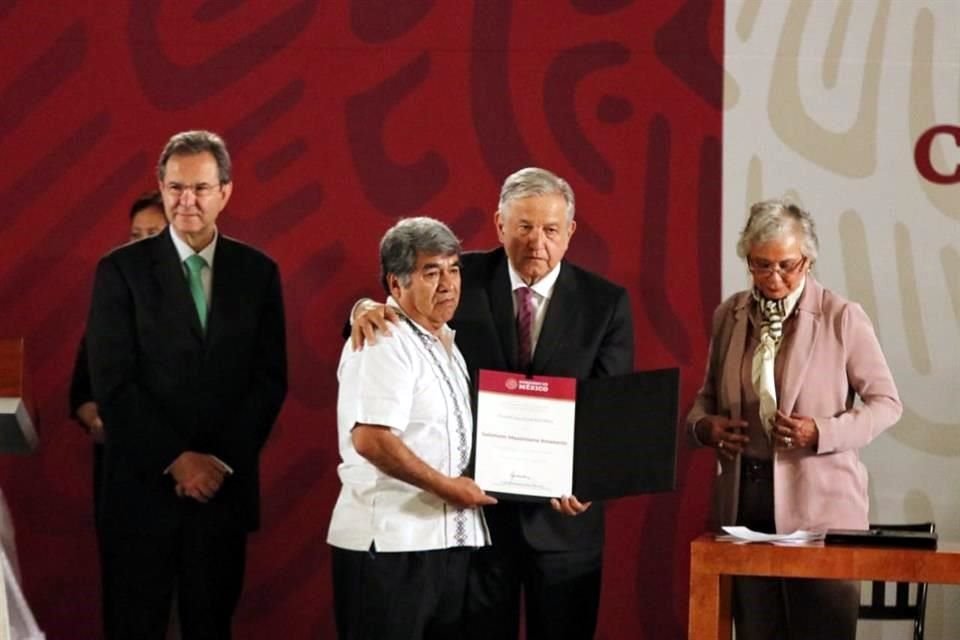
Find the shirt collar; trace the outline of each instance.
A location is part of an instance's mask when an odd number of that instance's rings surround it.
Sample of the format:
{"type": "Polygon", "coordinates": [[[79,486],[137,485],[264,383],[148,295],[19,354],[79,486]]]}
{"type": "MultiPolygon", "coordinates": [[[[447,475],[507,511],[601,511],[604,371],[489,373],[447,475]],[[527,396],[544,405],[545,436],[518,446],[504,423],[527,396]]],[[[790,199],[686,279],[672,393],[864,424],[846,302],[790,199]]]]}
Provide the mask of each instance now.
{"type": "MultiPolygon", "coordinates": [[[[403,310],[398,303],[392,296],[387,296],[386,305],[395,309],[401,316],[405,318],[421,333],[435,339],[439,339],[433,333],[409,317],[403,310]]],[[[445,323],[441,328],[439,340],[448,347],[453,344],[455,338],[456,332],[445,323]]]]}
{"type": "Polygon", "coordinates": [[[215,229],[213,239],[205,248],[196,253],[184,240],[183,241],[171,227],[170,234],[180,259],[181,263],[185,262],[189,257],[195,254],[200,255],[205,261],[207,265],[212,271],[216,246],[219,238],[219,233],[215,229]]]}
{"type": "MultiPolygon", "coordinates": [[[[805,288],[806,284],[806,275],[796,289],[782,299],[783,307],[783,315],[784,319],[788,318],[797,306],[805,288]]],[[[760,300],[766,299],[755,286],[754,288],[748,291],[749,295],[745,297],[748,303],[753,300],[757,300],[757,306],[760,300]]],[[[755,307],[759,310],[759,306],[755,307]]]]}
{"type": "Polygon", "coordinates": [[[796,289],[786,296],[784,300],[784,316],[785,318],[789,317],[795,308],[802,294],[806,284],[806,278],[804,275],[804,278],[796,289]]]}
{"type": "MultiPolygon", "coordinates": [[[[562,266],[562,260],[549,272],[542,278],[529,287],[542,298],[540,299],[547,299],[551,296],[562,266]]],[[[515,291],[518,289],[528,286],[514,269],[508,259],[508,269],[511,285],[511,291],[515,291]]]]}

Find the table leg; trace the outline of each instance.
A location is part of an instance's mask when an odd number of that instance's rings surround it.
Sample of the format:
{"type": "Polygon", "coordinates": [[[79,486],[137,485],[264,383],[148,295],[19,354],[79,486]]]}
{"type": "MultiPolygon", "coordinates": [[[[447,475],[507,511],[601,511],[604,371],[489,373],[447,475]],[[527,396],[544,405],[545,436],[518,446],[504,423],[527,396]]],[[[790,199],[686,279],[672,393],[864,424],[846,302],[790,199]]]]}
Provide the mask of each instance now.
{"type": "Polygon", "coordinates": [[[732,577],[702,570],[698,565],[694,555],[691,565],[688,638],[692,640],[731,640],[732,634],[731,602],[732,598],[732,577]]]}

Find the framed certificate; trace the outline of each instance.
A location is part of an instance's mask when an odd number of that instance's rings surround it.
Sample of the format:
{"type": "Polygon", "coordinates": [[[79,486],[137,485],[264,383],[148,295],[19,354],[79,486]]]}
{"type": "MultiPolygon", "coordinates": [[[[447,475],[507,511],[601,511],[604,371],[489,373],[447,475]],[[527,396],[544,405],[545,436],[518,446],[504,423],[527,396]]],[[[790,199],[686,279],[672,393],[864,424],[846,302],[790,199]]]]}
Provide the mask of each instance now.
{"type": "Polygon", "coordinates": [[[500,498],[519,500],[542,500],[571,494],[584,501],[674,490],[678,428],[679,369],[672,368],[583,380],[543,376],[525,377],[519,374],[485,370],[478,372],[474,479],[483,490],[500,498]]]}

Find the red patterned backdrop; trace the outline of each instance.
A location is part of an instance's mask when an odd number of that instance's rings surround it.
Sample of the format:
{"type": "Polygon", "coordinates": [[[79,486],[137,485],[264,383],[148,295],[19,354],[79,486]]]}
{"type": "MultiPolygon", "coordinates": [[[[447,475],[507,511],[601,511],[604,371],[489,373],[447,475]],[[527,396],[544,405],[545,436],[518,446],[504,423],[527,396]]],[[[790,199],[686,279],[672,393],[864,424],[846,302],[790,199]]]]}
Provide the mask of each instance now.
{"type": "MultiPolygon", "coordinates": [[[[69,374],[88,305],[93,266],[100,255],[126,238],[126,209],[136,194],[152,186],[153,163],[170,133],[192,127],[222,132],[235,156],[235,192],[220,228],[269,252],[282,266],[287,310],[292,389],[264,455],[264,526],[252,539],[246,587],[236,624],[238,638],[327,638],[333,633],[326,527],[338,486],[334,407],[340,326],[353,299],[376,293],[377,239],[396,217],[424,213],[448,221],[470,249],[494,244],[493,216],[500,182],[514,169],[535,163],[568,177],[578,196],[578,231],[568,257],[627,286],[631,294],[637,339],[636,368],[681,367],[683,403],[689,402],[702,374],[709,314],[719,299],[722,3],[705,0],[374,0],[243,2],[239,0],[35,2],[0,0],[0,226],[0,335],[25,336],[43,446],[34,456],[0,459],[0,482],[14,515],[26,593],[43,629],[52,640],[99,637],[99,592],[91,512],[90,453],[85,434],[66,418],[69,374]]],[[[710,453],[692,454],[681,447],[676,492],[611,503],[599,638],[683,638],[686,624],[688,541],[704,528],[712,466],[710,453]]]]}

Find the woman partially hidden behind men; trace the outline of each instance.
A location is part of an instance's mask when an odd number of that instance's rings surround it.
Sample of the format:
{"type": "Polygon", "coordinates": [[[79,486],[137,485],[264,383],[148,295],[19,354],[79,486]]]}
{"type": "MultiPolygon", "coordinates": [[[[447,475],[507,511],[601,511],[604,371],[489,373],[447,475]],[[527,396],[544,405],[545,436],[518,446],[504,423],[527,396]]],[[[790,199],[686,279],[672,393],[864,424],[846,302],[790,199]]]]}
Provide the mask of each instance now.
{"type": "MultiPolygon", "coordinates": [[[[797,206],[777,199],[753,204],[736,248],[751,274],[752,288],[729,297],[715,310],[706,378],[687,420],[695,444],[716,448],[721,473],[715,481],[714,518],[721,525],[740,524],[762,532],[868,528],[867,474],[857,451],[898,420],[902,410],[896,387],[869,319],[860,306],[823,287],[810,273],[818,254],[818,240],[811,215],[797,206]]],[[[734,579],[734,616],[738,640],[853,640],[856,634],[859,582],[745,577],[734,579]]]]}

